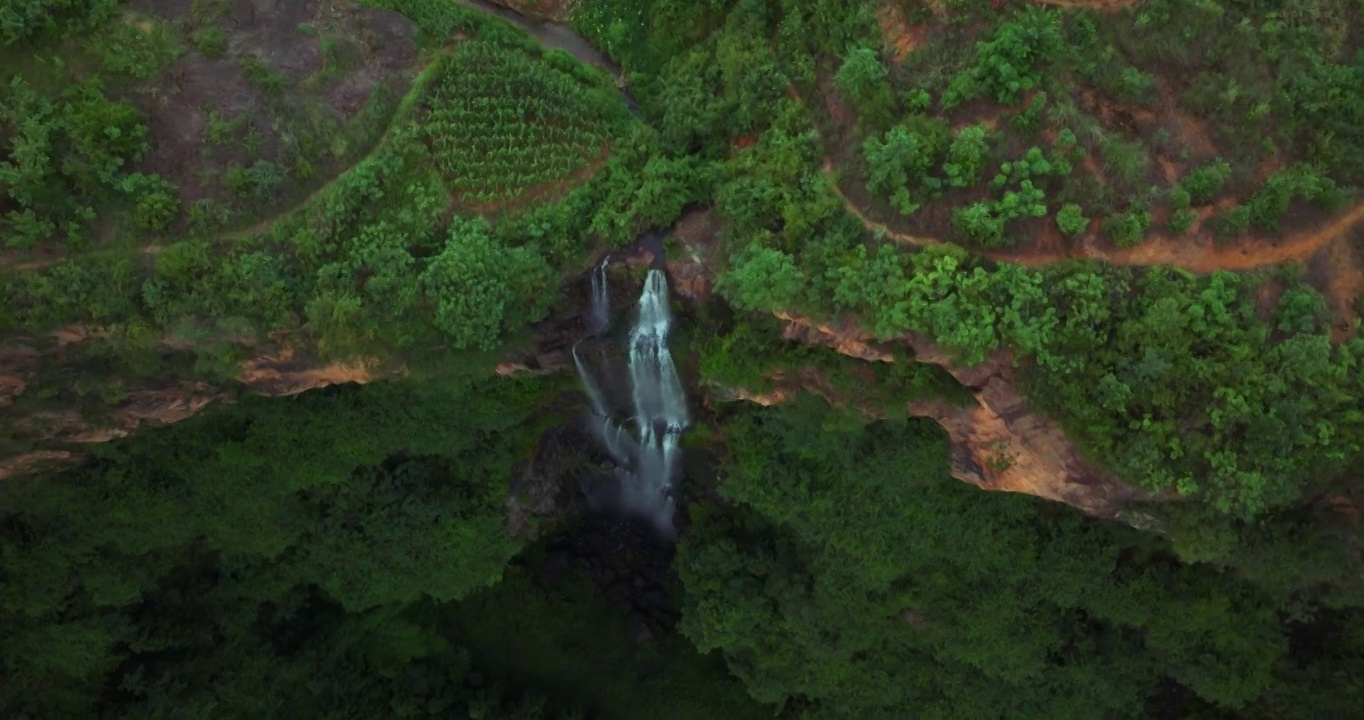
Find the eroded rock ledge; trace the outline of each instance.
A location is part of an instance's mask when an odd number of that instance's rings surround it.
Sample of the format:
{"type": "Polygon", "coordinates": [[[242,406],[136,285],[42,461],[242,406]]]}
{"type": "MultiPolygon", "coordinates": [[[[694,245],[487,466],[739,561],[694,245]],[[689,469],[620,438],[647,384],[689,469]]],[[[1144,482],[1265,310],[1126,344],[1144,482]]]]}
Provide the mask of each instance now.
{"type": "MultiPolygon", "coordinates": [[[[1162,498],[1128,484],[1084,459],[1057,422],[1034,409],[1016,388],[1013,376],[1013,357],[1006,351],[998,351],[980,365],[961,369],[942,347],[920,335],[909,335],[899,341],[914,351],[916,361],[941,366],[974,394],[975,403],[962,407],[940,399],[911,402],[909,412],[914,416],[932,418],[944,428],[951,441],[951,472],[955,478],[988,490],[1024,493],[1065,503],[1096,517],[1115,517],[1132,505],[1162,498]]],[[[858,328],[817,323],[791,314],[777,313],[786,323],[784,338],[828,346],[842,354],[866,361],[893,362],[893,354],[867,341],[858,328]]],[[[789,390],[752,399],[767,405],[789,398],[789,390]]],[[[747,399],[741,392],[735,399],[747,399]]]]}
{"type": "MultiPolygon", "coordinates": [[[[786,340],[827,346],[846,356],[868,362],[895,362],[895,345],[913,350],[916,361],[940,366],[971,391],[975,401],[962,407],[942,399],[913,401],[908,409],[913,416],[933,418],[950,436],[952,476],[985,489],[1024,493],[1068,504],[1097,517],[1117,517],[1125,508],[1157,498],[1083,459],[1057,422],[1034,409],[1016,388],[1013,358],[1007,351],[996,352],[980,365],[962,369],[945,350],[923,336],[911,335],[880,345],[852,324],[819,323],[790,313],[778,313],[786,340]]],[[[325,363],[298,354],[279,343],[257,346],[233,382],[217,386],[201,382],[167,382],[130,387],[96,424],[72,409],[49,410],[16,402],[27,394],[31,397],[42,375],[70,361],[62,353],[100,336],[96,331],[66,328],[47,338],[11,341],[0,347],[0,414],[21,451],[0,458],[0,479],[81,460],[81,446],[126,436],[146,422],[173,423],[192,416],[214,402],[231,402],[245,392],[278,397],[341,383],[365,383],[377,378],[403,374],[402,368],[370,359],[325,363]]],[[[757,393],[741,388],[712,391],[714,400],[748,401],[769,405],[790,401],[798,391],[811,392],[836,402],[837,392],[809,372],[781,378],[771,392],[757,393]]],[[[714,274],[709,248],[684,242],[690,255],[670,263],[669,271],[692,280],[680,294],[692,302],[704,302],[710,295],[710,279],[714,274]]],[[[566,371],[567,345],[551,340],[561,334],[550,331],[533,356],[509,360],[496,367],[499,375],[566,371]]],[[[715,227],[707,216],[690,217],[681,236],[714,236],[715,227]]],[[[553,318],[547,324],[556,326],[572,319],[553,318]]],[[[166,341],[167,352],[186,349],[166,341]]]]}
{"type": "MultiPolygon", "coordinates": [[[[15,339],[0,347],[0,419],[10,440],[26,449],[0,458],[0,479],[73,464],[84,458],[80,446],[106,442],[129,435],[145,423],[170,424],[189,418],[216,402],[231,402],[244,393],[282,397],[336,384],[369,382],[378,375],[402,374],[402,367],[381,366],[377,360],[367,359],[322,363],[298,356],[290,347],[262,346],[243,365],[235,380],[220,386],[200,381],[166,381],[146,380],[125,389],[118,401],[106,402],[96,420],[61,402],[58,408],[16,406],[26,392],[31,392],[44,376],[70,364],[85,342],[103,337],[100,331],[83,328],[63,328],[44,338],[15,339]]],[[[185,349],[183,344],[168,339],[161,344],[167,353],[185,349]]]]}

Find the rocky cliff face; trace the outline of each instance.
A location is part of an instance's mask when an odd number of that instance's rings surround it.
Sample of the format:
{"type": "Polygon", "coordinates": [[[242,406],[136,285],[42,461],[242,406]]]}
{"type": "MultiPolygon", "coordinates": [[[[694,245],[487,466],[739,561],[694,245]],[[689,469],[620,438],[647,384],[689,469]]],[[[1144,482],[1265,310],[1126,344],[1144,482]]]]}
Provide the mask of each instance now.
{"type": "MultiPolygon", "coordinates": [[[[6,432],[0,440],[0,479],[73,463],[83,458],[81,447],[126,436],[146,423],[170,424],[189,418],[215,402],[230,402],[244,392],[273,396],[291,395],[330,385],[351,382],[370,382],[378,371],[387,374],[401,373],[403,368],[389,366],[380,371],[378,361],[363,359],[342,362],[320,363],[301,358],[289,347],[261,347],[244,363],[234,381],[212,384],[202,381],[146,379],[119,388],[117,396],[99,398],[99,412],[82,412],[82,398],[63,397],[58,387],[56,400],[45,402],[41,396],[54,392],[39,387],[53,376],[66,373],[88,359],[82,355],[86,344],[101,337],[101,332],[83,328],[64,328],[44,338],[15,338],[0,347],[0,419],[6,432]]],[[[162,345],[166,353],[186,349],[179,343],[167,340],[162,345]]],[[[56,383],[73,384],[67,378],[56,383]]]]}
{"type": "MultiPolygon", "coordinates": [[[[244,392],[275,396],[290,395],[338,383],[360,383],[404,372],[401,367],[371,359],[324,363],[307,358],[280,344],[256,346],[233,381],[214,385],[196,381],[142,381],[122,390],[94,419],[78,411],[81,402],[33,402],[45,393],[43,377],[69,364],[82,346],[101,336],[86,328],[66,328],[47,338],[11,340],[0,346],[0,417],[8,431],[0,437],[0,479],[81,459],[81,446],[126,436],[147,422],[172,423],[192,416],[214,402],[230,402],[244,392]]],[[[985,489],[1024,493],[1069,504],[1095,516],[1116,516],[1126,507],[1153,497],[1083,459],[1057,423],[1034,409],[1015,387],[1012,357],[1000,351],[978,367],[960,368],[943,349],[922,336],[908,336],[895,341],[913,350],[915,361],[940,365],[972,392],[975,402],[961,407],[943,400],[916,401],[908,408],[912,415],[930,418],[941,424],[952,442],[952,475],[985,489]]],[[[682,246],[669,260],[669,273],[679,294],[692,303],[708,302],[716,269],[714,239],[720,227],[711,213],[698,211],[684,218],[674,234],[682,246]]],[[[819,323],[791,314],[777,314],[785,323],[783,337],[791,341],[829,346],[841,354],[867,362],[894,362],[890,347],[873,342],[855,326],[819,323]]],[[[568,338],[580,337],[580,319],[571,312],[547,319],[537,330],[538,347],[524,358],[509,358],[495,368],[499,375],[569,371],[568,338]]],[[[762,394],[739,388],[711,393],[716,401],[749,401],[767,405],[790,401],[796,392],[812,392],[837,403],[837,391],[815,373],[805,372],[778,379],[776,389],[762,394]]],[[[163,343],[167,352],[186,349],[169,341],[163,343]]]]}
{"type": "MultiPolygon", "coordinates": [[[[961,369],[940,346],[921,336],[907,336],[901,341],[913,350],[917,361],[941,366],[974,394],[974,403],[963,407],[941,400],[914,401],[908,409],[912,415],[936,420],[948,434],[951,444],[951,470],[954,477],[984,489],[1023,493],[1069,504],[1093,516],[1114,517],[1135,503],[1157,499],[1148,492],[1126,484],[1112,474],[1083,459],[1057,422],[1034,409],[1015,387],[1012,358],[1007,352],[999,351],[979,366],[961,369]]],[[[783,337],[829,346],[842,354],[864,360],[886,362],[894,360],[891,353],[868,342],[856,328],[819,324],[787,314],[777,315],[787,322],[783,337]]]]}
{"type": "MultiPolygon", "coordinates": [[[[984,364],[963,368],[941,347],[921,335],[910,335],[895,341],[913,350],[915,361],[941,366],[973,394],[975,403],[962,407],[943,400],[916,401],[908,408],[911,414],[936,420],[948,434],[951,444],[951,472],[956,478],[988,490],[1019,492],[1065,503],[1097,517],[1118,517],[1129,506],[1156,498],[1082,458],[1058,423],[1033,408],[1016,388],[1013,357],[1006,351],[995,352],[984,364]]],[[[843,355],[869,362],[894,362],[894,354],[886,347],[877,345],[854,325],[819,323],[787,313],[776,313],[784,321],[783,338],[793,341],[828,346],[843,355]]],[[[714,277],[714,236],[718,229],[707,213],[687,217],[678,225],[693,232],[675,233],[685,252],[668,258],[670,275],[695,286],[694,277],[714,277]]],[[[782,377],[774,390],[760,394],[744,388],[723,390],[715,399],[723,401],[752,401],[766,406],[788,401],[799,391],[813,392],[833,401],[826,383],[811,377],[782,377]]],[[[709,282],[704,293],[682,293],[694,299],[709,296],[709,282]]]]}

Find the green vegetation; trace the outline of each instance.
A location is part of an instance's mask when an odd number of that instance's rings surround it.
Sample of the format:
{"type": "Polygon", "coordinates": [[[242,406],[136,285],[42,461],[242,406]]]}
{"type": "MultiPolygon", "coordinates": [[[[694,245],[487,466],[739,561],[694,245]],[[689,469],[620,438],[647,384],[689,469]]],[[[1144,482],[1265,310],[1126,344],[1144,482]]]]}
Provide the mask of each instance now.
{"type": "Polygon", "coordinates": [[[126,193],[143,202],[142,188],[154,185],[127,171],[126,166],[149,150],[148,132],[136,109],[126,102],[110,100],[94,82],[70,86],[54,99],[36,91],[17,75],[0,92],[0,127],[7,128],[7,159],[0,162],[0,185],[3,189],[3,204],[9,208],[0,220],[0,244],[10,248],[28,248],[59,235],[67,245],[79,248],[89,243],[87,236],[96,216],[93,203],[126,193]]]}
{"type": "Polygon", "coordinates": [[[503,502],[512,461],[528,452],[546,419],[540,412],[553,384],[502,382],[470,387],[384,385],[311,393],[296,401],[251,399],[137,440],[100,448],[98,460],[64,475],[5,484],[0,552],[7,576],[25,578],[0,595],[6,682],[0,706],[17,716],[93,715],[99,712],[152,716],[173,712],[266,715],[288,711],[316,718],[399,711],[401,717],[427,717],[433,708],[500,701],[496,685],[481,692],[465,685],[470,669],[456,638],[442,636],[434,603],[457,600],[496,582],[520,543],[504,532],[503,502]],[[410,694],[419,677],[437,680],[426,699],[410,694]]]}
{"type": "Polygon", "coordinates": [[[8,3],[0,11],[0,44],[11,45],[45,34],[70,35],[98,27],[106,22],[118,12],[118,0],[25,0],[21,2],[8,3]]]}
{"type": "MultiPolygon", "coordinates": [[[[111,1],[32,0],[0,10],[0,48],[9,73],[0,94],[0,443],[4,470],[84,452],[65,469],[0,481],[0,712],[9,717],[457,717],[529,720],[917,718],[1345,719],[1364,706],[1364,592],[1358,469],[1364,458],[1364,340],[1350,306],[1358,228],[1303,263],[1246,271],[1259,247],[1289,254],[1356,203],[1364,165],[1364,7],[1353,0],[1150,0],[1110,11],[966,0],[937,4],[832,0],[582,0],[571,24],[620,66],[618,78],[542,46],[507,21],[448,0],[367,0],[375,15],[349,5],[246,29],[223,0],[195,0],[180,18],[144,16],[111,1]],[[677,490],[681,541],[672,557],[583,512],[581,493],[611,468],[578,422],[567,349],[581,334],[577,282],[593,262],[694,210],[663,247],[688,288],[671,346],[694,401],[677,490]],[[1060,504],[970,486],[1021,488],[1032,479],[1012,436],[980,421],[982,403],[1024,435],[1035,411],[1057,421],[1095,481],[1085,494],[1126,482],[1131,498],[1115,519],[1087,518],[1060,504]],[[377,381],[271,400],[248,394],[270,374],[362,359],[377,381]],[[194,418],[104,444],[72,443],[199,402],[220,400],[194,418]],[[806,317],[874,361],[803,342],[776,315],[806,317]],[[931,340],[950,371],[910,352],[931,340]],[[779,406],[725,402],[758,392],[779,406]]],[[[1067,462],[1071,447],[1049,435],[1041,451],[1067,462]]]]}
{"type": "Polygon", "coordinates": [[[543,63],[496,45],[473,42],[460,44],[429,91],[423,122],[437,168],[459,197],[477,203],[508,200],[555,181],[565,179],[604,153],[612,127],[624,123],[624,109],[614,88],[599,87],[584,91],[581,71],[575,78],[574,63],[551,53],[543,63]]]}
{"type": "MultiPolygon", "coordinates": [[[[725,464],[721,493],[738,507],[723,514],[709,507],[693,511],[696,527],[679,549],[677,565],[687,592],[681,628],[701,649],[719,649],[756,698],[807,718],[996,717],[1238,717],[1236,709],[1303,719],[1350,714],[1360,698],[1359,616],[1318,608],[1306,624],[1282,619],[1301,601],[1314,606],[1313,592],[1280,594],[1230,572],[1175,563],[1147,536],[1122,526],[1095,523],[1031,498],[983,494],[944,475],[945,439],[930,421],[894,419],[870,424],[807,399],[778,409],[736,409],[724,424],[733,459],[725,464]],[[1339,632],[1345,635],[1312,649],[1289,641],[1299,633],[1339,632]],[[1296,684],[1306,673],[1314,676],[1311,692],[1296,684]]],[[[1302,559],[1279,568],[1286,576],[1303,569],[1302,559]]]]}

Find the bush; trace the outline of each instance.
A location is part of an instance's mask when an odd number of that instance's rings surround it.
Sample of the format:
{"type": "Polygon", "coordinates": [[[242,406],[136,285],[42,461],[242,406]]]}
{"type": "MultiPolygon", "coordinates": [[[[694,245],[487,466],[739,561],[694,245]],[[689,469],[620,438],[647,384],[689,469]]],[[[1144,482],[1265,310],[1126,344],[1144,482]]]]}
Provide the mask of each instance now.
{"type": "Polygon", "coordinates": [[[241,69],[247,80],[267,94],[277,94],[283,91],[287,78],[281,73],[267,65],[260,57],[253,55],[242,57],[240,63],[241,69]]]}
{"type": "Polygon", "coordinates": [[[1191,209],[1186,207],[1174,211],[1169,220],[1169,227],[1172,232],[1176,234],[1184,234],[1193,224],[1197,218],[1197,212],[1191,209]]]}
{"type": "Polygon", "coordinates": [[[1210,204],[1231,174],[1231,166],[1225,161],[1218,158],[1190,172],[1186,177],[1182,179],[1179,186],[1186,192],[1193,206],[1200,206],[1210,204]]]}
{"type": "Polygon", "coordinates": [[[121,191],[135,198],[134,220],[140,228],[152,231],[164,230],[173,221],[179,210],[179,201],[173,184],[159,176],[136,173],[125,179],[120,186],[121,191]]]}
{"type": "Polygon", "coordinates": [[[13,45],[27,39],[46,33],[52,33],[62,37],[98,27],[106,22],[118,12],[118,0],[21,0],[0,3],[0,45],[13,45]]]}
{"type": "Polygon", "coordinates": [[[834,78],[835,85],[852,99],[857,107],[860,115],[873,125],[889,122],[893,106],[894,98],[887,71],[878,54],[869,48],[861,47],[849,51],[834,78]]]}
{"type": "Polygon", "coordinates": [[[286,177],[279,167],[270,161],[259,160],[248,167],[230,166],[226,175],[226,184],[239,197],[263,203],[275,198],[276,193],[286,177]]]}
{"type": "Polygon", "coordinates": [[[898,125],[888,130],[883,139],[875,136],[867,138],[863,145],[864,156],[868,164],[868,190],[883,197],[891,198],[902,214],[911,214],[918,207],[909,200],[908,187],[921,185],[926,176],[926,172],[934,163],[940,152],[934,138],[916,132],[903,125],[898,125]]]}
{"type": "Polygon", "coordinates": [[[1276,172],[1265,181],[1264,186],[1255,193],[1247,203],[1251,222],[1262,230],[1275,232],[1279,230],[1280,220],[1293,198],[1301,198],[1328,211],[1338,209],[1345,199],[1344,193],[1318,169],[1305,165],[1295,165],[1276,172]]]}
{"type": "Polygon", "coordinates": [[[1177,210],[1181,210],[1189,208],[1193,199],[1187,189],[1180,185],[1176,185],[1169,190],[1168,196],[1170,206],[1177,210]]]}
{"type": "Polygon", "coordinates": [[[1111,239],[1120,247],[1132,247],[1140,243],[1152,220],[1151,214],[1144,210],[1133,209],[1121,214],[1108,218],[1104,223],[1103,227],[1111,239]]]}
{"type": "Polygon", "coordinates": [[[1037,66],[1054,55],[1061,48],[1060,15],[1053,10],[1030,7],[999,27],[989,41],[978,43],[975,65],[954,77],[943,98],[944,108],[951,108],[963,102],[987,93],[999,104],[1011,104],[1018,101],[1022,93],[1037,87],[1042,77],[1037,66]]]}
{"type": "Polygon", "coordinates": [[[489,226],[481,220],[453,224],[444,249],[419,276],[423,294],[434,309],[434,322],[455,349],[475,348],[488,349],[495,347],[503,330],[537,319],[549,301],[544,291],[551,282],[551,271],[541,258],[525,248],[505,248],[491,238],[489,226]]]}
{"type": "Polygon", "coordinates": [[[54,97],[37,92],[18,76],[0,90],[0,137],[5,138],[8,160],[0,163],[0,204],[10,208],[0,222],[0,233],[6,235],[6,245],[31,246],[61,232],[71,245],[88,241],[86,230],[95,217],[93,204],[117,191],[125,166],[148,150],[148,131],[135,107],[126,102],[110,100],[94,80],[64,88],[54,97]]]}
{"type": "Polygon", "coordinates": [[[716,282],[717,289],[738,309],[765,312],[791,309],[806,284],[806,278],[791,256],[779,250],[756,243],[752,243],[731,257],[731,266],[716,282]]]}
{"type": "Polygon", "coordinates": [[[221,58],[227,51],[227,37],[224,31],[218,27],[206,27],[194,32],[191,37],[192,42],[197,50],[205,57],[211,59],[221,58]]]}
{"type": "Polygon", "coordinates": [[[1082,210],[1079,205],[1072,203],[1067,203],[1056,213],[1056,223],[1061,232],[1068,236],[1074,236],[1086,230],[1090,220],[1082,214],[1082,210]]]}
{"type": "Polygon", "coordinates": [[[967,188],[975,183],[990,151],[986,139],[988,130],[983,124],[961,129],[954,138],[948,150],[948,161],[942,165],[950,186],[958,188],[967,188]]]}
{"type": "Polygon", "coordinates": [[[1251,208],[1245,205],[1238,205],[1211,217],[1209,224],[1210,228],[1218,240],[1225,240],[1248,233],[1252,219],[1251,208]]]}
{"type": "Polygon", "coordinates": [[[977,202],[964,208],[958,208],[953,211],[952,220],[954,227],[967,238],[986,247],[1001,247],[1009,244],[1004,235],[1004,220],[994,215],[990,204],[986,202],[977,202]]]}

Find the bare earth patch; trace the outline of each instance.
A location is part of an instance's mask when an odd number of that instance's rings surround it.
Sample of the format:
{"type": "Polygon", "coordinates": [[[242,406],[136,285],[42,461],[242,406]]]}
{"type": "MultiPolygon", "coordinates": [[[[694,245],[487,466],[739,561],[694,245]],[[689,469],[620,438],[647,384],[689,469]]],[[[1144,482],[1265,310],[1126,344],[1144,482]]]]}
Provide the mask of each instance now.
{"type": "Polygon", "coordinates": [[[282,184],[276,200],[285,201],[323,183],[350,163],[363,148],[353,147],[335,131],[360,112],[380,85],[389,81],[404,86],[417,72],[416,26],[396,13],[361,7],[347,0],[242,0],[226,6],[226,13],[197,12],[186,0],[133,0],[133,9],[180,24],[190,34],[218,29],[226,36],[226,51],[221,57],[209,57],[193,49],[174,63],[152,93],[132,99],[147,116],[154,147],[137,169],[167,176],[178,185],[183,205],[207,196],[227,203],[234,199],[222,180],[227,166],[248,166],[259,160],[268,160],[288,172],[300,156],[313,167],[297,172],[282,184]]]}
{"type": "Polygon", "coordinates": [[[886,47],[890,49],[893,62],[898,65],[903,63],[924,40],[926,32],[925,25],[908,26],[900,7],[884,1],[877,9],[876,18],[882,32],[886,47]]]}

